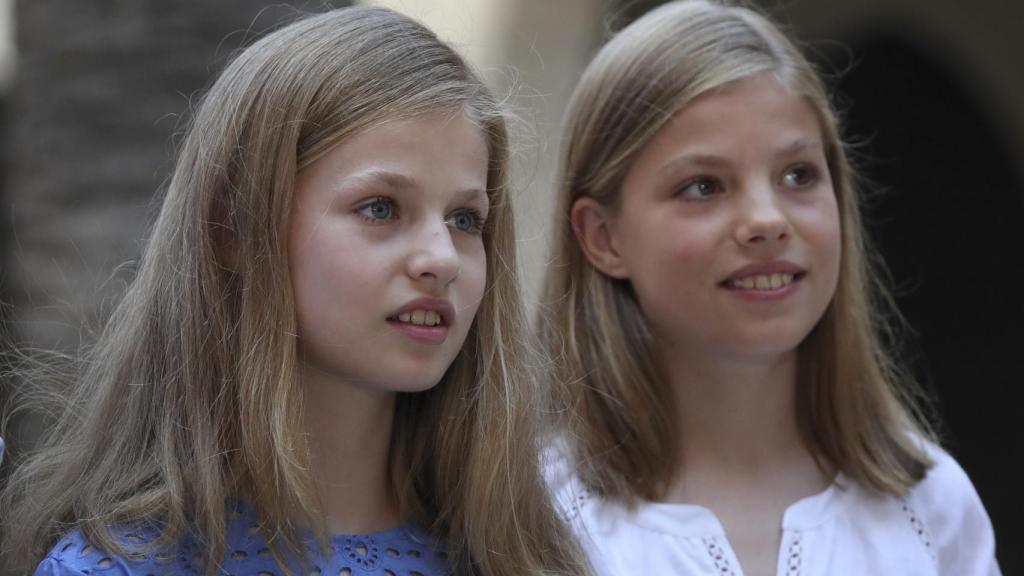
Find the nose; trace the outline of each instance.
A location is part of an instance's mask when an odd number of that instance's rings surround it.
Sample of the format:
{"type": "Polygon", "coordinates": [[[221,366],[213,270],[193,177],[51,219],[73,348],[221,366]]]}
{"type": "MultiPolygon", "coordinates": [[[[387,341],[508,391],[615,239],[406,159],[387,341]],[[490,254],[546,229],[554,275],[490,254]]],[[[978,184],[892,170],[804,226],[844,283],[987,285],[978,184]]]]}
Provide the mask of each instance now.
{"type": "Polygon", "coordinates": [[[749,187],[741,196],[739,200],[739,214],[736,230],[736,241],[742,245],[769,245],[787,240],[791,232],[788,218],[772,186],[766,186],[749,187]]]}
{"type": "Polygon", "coordinates": [[[426,226],[422,233],[415,236],[413,248],[408,261],[408,274],[413,280],[430,284],[432,289],[444,288],[451,284],[458,276],[460,272],[460,263],[458,251],[453,243],[450,231],[444,222],[436,222],[426,226]]]}

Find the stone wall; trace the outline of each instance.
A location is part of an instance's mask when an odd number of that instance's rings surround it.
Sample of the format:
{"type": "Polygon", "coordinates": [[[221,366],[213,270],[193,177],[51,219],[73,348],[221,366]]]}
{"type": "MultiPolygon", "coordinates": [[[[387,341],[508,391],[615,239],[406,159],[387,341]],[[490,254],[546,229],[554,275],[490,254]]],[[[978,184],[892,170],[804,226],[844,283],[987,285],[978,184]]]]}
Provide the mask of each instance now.
{"type": "MultiPolygon", "coordinates": [[[[16,5],[18,68],[2,129],[4,163],[2,196],[9,226],[3,260],[6,295],[17,311],[12,329],[16,338],[46,347],[73,348],[79,346],[81,325],[94,326],[124,287],[115,270],[138,256],[145,233],[155,213],[155,196],[173,163],[173,138],[181,117],[234,51],[279,21],[293,17],[297,11],[267,0],[185,1],[31,0],[16,5]]],[[[309,7],[322,9],[324,2],[309,7]]]]}

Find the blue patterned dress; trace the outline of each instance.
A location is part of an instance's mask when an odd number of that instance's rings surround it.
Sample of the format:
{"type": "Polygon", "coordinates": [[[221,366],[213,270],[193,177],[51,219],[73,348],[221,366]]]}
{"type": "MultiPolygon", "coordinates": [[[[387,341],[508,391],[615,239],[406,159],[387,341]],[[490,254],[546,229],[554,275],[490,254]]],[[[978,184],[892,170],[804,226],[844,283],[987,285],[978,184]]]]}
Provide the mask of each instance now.
{"type": "MultiPolygon", "coordinates": [[[[366,535],[331,535],[329,555],[321,554],[312,537],[306,539],[311,564],[307,570],[299,570],[298,562],[291,565],[292,573],[331,576],[442,576],[449,573],[446,554],[441,546],[423,531],[410,524],[395,529],[366,535]]],[[[156,538],[156,533],[125,530],[119,535],[130,552],[123,556],[105,553],[88,542],[78,529],[63,537],[35,570],[35,576],[135,576],[202,575],[202,549],[190,538],[183,538],[175,547],[154,551],[141,548],[156,538]]],[[[219,574],[235,576],[277,576],[283,574],[270,552],[257,524],[254,512],[247,506],[233,504],[230,508],[225,553],[219,574]]]]}

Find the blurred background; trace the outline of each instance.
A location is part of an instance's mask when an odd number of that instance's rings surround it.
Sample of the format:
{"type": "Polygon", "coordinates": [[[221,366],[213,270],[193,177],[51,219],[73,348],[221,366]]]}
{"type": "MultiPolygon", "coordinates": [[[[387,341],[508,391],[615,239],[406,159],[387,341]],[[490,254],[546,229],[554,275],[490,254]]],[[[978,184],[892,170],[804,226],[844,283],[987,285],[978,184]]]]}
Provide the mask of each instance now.
{"type": "MultiPolygon", "coordinates": [[[[945,444],[971,476],[995,524],[1000,563],[1005,574],[1024,574],[1024,554],[1019,547],[1024,500],[1020,493],[1021,409],[1011,392],[1024,383],[1024,300],[1015,286],[1024,276],[1024,87],[1024,2],[1007,0],[766,0],[758,3],[793,32],[828,77],[873,195],[867,212],[871,233],[889,266],[899,305],[914,330],[903,350],[924,386],[935,396],[945,444]]],[[[128,281],[157,207],[158,192],[171,169],[181,118],[236,50],[299,12],[316,12],[347,3],[326,1],[184,0],[0,0],[0,303],[0,338],[26,346],[72,351],[88,343],[128,281]]],[[[535,301],[547,252],[562,111],[581,70],[608,34],[660,2],[613,0],[390,0],[378,2],[417,17],[459,48],[517,112],[515,189],[523,270],[529,299],[535,301]]],[[[30,445],[39,425],[26,418],[7,430],[9,456],[30,445]]]]}

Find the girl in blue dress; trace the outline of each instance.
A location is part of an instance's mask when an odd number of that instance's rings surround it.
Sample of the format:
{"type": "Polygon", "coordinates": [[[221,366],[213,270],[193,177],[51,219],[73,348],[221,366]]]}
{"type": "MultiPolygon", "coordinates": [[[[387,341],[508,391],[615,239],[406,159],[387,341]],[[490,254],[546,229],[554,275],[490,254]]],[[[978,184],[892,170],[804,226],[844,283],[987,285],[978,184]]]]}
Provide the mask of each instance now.
{"type": "Polygon", "coordinates": [[[9,559],[40,576],[84,574],[265,574],[398,575],[583,573],[571,539],[547,500],[536,462],[537,387],[528,379],[514,253],[513,222],[506,191],[507,139],[501,108],[459,56],[420,24],[385,9],[358,6],[307,17],[254,42],[227,67],[196,109],[138,272],[92,352],[83,360],[70,397],[39,452],[19,465],[2,497],[3,541],[9,559]]]}

